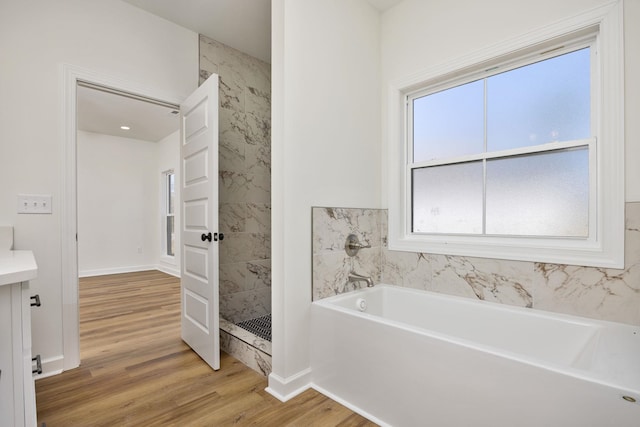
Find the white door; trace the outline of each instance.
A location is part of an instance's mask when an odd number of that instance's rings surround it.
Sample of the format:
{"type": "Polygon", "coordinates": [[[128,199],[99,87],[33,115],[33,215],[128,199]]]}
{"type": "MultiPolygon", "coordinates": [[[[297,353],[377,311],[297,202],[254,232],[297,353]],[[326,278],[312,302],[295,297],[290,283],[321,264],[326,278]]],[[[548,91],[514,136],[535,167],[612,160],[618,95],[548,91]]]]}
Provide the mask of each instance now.
{"type": "Polygon", "coordinates": [[[181,104],[181,207],[182,211],[181,240],[181,300],[182,304],[181,317],[181,329],[182,339],[204,360],[214,369],[219,369],[220,361],[219,336],[219,269],[218,226],[218,76],[214,74],[181,104]]]}

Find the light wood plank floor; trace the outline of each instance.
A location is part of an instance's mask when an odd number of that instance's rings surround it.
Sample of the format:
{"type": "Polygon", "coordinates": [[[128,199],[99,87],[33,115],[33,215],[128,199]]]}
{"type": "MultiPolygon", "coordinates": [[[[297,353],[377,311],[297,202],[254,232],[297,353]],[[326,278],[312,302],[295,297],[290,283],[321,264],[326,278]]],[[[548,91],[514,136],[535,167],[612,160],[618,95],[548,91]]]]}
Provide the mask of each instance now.
{"type": "Polygon", "coordinates": [[[180,340],[180,288],[178,279],[156,271],[84,278],[80,283],[81,367],[36,382],[36,389],[39,424],[46,423],[47,427],[128,426],[376,426],[365,419],[313,390],[309,390],[286,403],[280,402],[264,391],[267,379],[223,352],[220,371],[213,371],[180,340]]]}

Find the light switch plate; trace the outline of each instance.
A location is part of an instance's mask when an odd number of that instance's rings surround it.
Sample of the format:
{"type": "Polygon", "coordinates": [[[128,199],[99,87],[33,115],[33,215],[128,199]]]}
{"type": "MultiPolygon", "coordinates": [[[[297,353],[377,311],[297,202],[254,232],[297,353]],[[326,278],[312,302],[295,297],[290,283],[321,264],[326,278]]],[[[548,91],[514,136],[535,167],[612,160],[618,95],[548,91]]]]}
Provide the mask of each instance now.
{"type": "Polygon", "coordinates": [[[35,195],[19,194],[17,200],[17,214],[52,214],[52,195],[35,195]]]}

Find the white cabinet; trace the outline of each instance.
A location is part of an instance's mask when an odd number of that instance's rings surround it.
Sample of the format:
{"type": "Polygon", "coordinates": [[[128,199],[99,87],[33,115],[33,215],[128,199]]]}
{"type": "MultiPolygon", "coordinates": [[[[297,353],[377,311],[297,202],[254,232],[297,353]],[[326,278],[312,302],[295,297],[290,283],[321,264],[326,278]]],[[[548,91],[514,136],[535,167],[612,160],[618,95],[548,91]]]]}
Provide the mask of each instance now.
{"type": "Polygon", "coordinates": [[[32,372],[31,337],[31,306],[29,286],[28,280],[34,278],[37,271],[32,254],[26,251],[12,251],[10,256],[0,253],[0,427],[33,427],[37,426],[35,396],[35,385],[32,372]]]}
{"type": "Polygon", "coordinates": [[[8,285],[0,286],[0,349],[0,426],[28,427],[36,426],[35,386],[32,372],[30,304],[29,282],[23,282],[8,285]]]}

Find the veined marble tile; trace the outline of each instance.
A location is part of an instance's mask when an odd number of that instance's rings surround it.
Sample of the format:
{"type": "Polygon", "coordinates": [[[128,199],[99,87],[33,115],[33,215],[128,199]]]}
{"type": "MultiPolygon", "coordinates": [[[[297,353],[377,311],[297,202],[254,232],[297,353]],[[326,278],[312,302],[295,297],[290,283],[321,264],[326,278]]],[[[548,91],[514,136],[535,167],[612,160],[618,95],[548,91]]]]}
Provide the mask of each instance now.
{"type": "Polygon", "coordinates": [[[535,270],[539,286],[535,296],[535,307],[540,309],[578,315],[587,317],[640,325],[640,203],[626,203],[625,246],[625,269],[612,269],[536,263],[535,270]]]}
{"type": "Polygon", "coordinates": [[[410,252],[390,251],[386,247],[383,251],[383,283],[423,290],[431,290],[432,265],[424,254],[410,252]]]}
{"type": "Polygon", "coordinates": [[[264,260],[270,258],[270,235],[263,233],[225,233],[225,239],[220,244],[220,263],[222,264],[239,262],[243,261],[264,260]]]}
{"type": "Polygon", "coordinates": [[[245,149],[245,162],[244,169],[251,173],[255,173],[259,176],[269,176],[271,172],[271,152],[270,147],[262,145],[247,145],[245,149]]]}
{"type": "Polygon", "coordinates": [[[246,121],[247,126],[246,137],[246,143],[253,145],[260,145],[270,147],[271,145],[271,122],[270,115],[259,116],[254,114],[246,114],[246,121]]]}
{"type": "Polygon", "coordinates": [[[536,295],[535,307],[539,309],[627,323],[639,325],[640,321],[638,306],[640,302],[640,290],[626,281],[632,276],[640,277],[640,270],[635,265],[632,269],[612,274],[613,270],[585,267],[537,263],[536,271],[539,275],[540,285],[536,295]]]}
{"type": "Polygon", "coordinates": [[[533,307],[533,292],[531,282],[533,264],[524,262],[514,262],[452,256],[434,255],[427,255],[432,265],[432,290],[440,292],[469,297],[474,297],[478,299],[525,307],[533,307]]]}
{"type": "Polygon", "coordinates": [[[244,173],[240,173],[224,170],[219,170],[219,202],[236,203],[247,202],[250,186],[248,175],[244,173]]]}
{"type": "Polygon", "coordinates": [[[255,371],[266,376],[271,373],[272,365],[272,357],[264,352],[263,352],[248,344],[242,340],[225,331],[221,331],[220,336],[220,343],[221,349],[255,371]]]}
{"type": "Polygon", "coordinates": [[[270,92],[261,90],[253,87],[245,87],[245,91],[244,95],[245,101],[245,108],[247,113],[252,114],[258,117],[270,117],[271,105],[270,92]]]}
{"type": "Polygon", "coordinates": [[[246,232],[247,220],[249,214],[246,203],[228,203],[224,202],[219,204],[219,225],[220,231],[224,233],[237,232],[246,232]]]}
{"type": "Polygon", "coordinates": [[[243,112],[245,111],[245,94],[242,85],[240,84],[231,77],[222,74],[227,70],[226,67],[218,67],[221,73],[219,77],[219,103],[220,109],[224,109],[243,112]]]}
{"type": "Polygon", "coordinates": [[[246,169],[245,165],[246,161],[244,150],[240,152],[231,149],[227,146],[223,145],[219,145],[218,149],[219,171],[229,172],[238,174],[242,174],[246,169]]]}
{"type": "Polygon", "coordinates": [[[272,353],[272,343],[264,339],[259,337],[248,331],[230,322],[223,318],[220,318],[220,329],[241,340],[253,347],[265,353],[270,356],[272,353]]]}
{"type": "Polygon", "coordinates": [[[247,141],[247,137],[248,127],[246,114],[242,112],[224,109],[219,110],[219,145],[227,147],[230,151],[234,151],[244,156],[245,145],[247,141]]]}
{"type": "Polygon", "coordinates": [[[246,269],[247,273],[246,278],[246,289],[271,288],[271,259],[252,261],[246,263],[246,269]]]}
{"type": "Polygon", "coordinates": [[[225,295],[220,295],[220,315],[231,322],[235,323],[254,318],[263,316],[271,312],[271,288],[261,288],[252,290],[225,295]]]}
{"type": "Polygon", "coordinates": [[[270,174],[262,173],[247,173],[247,180],[246,197],[245,201],[249,202],[266,204],[271,202],[271,179],[270,174]]]}
{"type": "Polygon", "coordinates": [[[255,290],[261,288],[270,288],[271,284],[271,261],[268,259],[266,260],[247,261],[227,263],[220,263],[219,269],[220,273],[219,280],[220,286],[219,295],[226,295],[255,290]]]}
{"type": "Polygon", "coordinates": [[[237,262],[235,263],[220,263],[219,268],[219,295],[227,295],[245,291],[248,289],[244,286],[247,279],[247,268],[245,262],[237,262]]]}
{"type": "Polygon", "coordinates": [[[354,257],[348,257],[345,252],[346,258],[351,258],[347,261],[351,264],[351,270],[357,273],[371,278],[374,284],[381,283],[382,273],[382,256],[380,247],[373,248],[369,248],[361,249],[354,257]]]}
{"type": "Polygon", "coordinates": [[[316,300],[343,293],[347,291],[366,286],[366,284],[360,283],[348,283],[348,274],[351,270],[352,266],[352,262],[345,254],[341,254],[337,252],[330,252],[326,253],[318,254],[312,256],[313,271],[312,288],[312,299],[316,300]]]}
{"type": "Polygon", "coordinates": [[[248,203],[246,206],[246,232],[253,232],[266,233],[270,234],[271,230],[271,208],[270,204],[260,203],[248,203]]]}
{"type": "Polygon", "coordinates": [[[361,243],[370,245],[373,247],[379,247],[381,243],[380,228],[380,210],[372,209],[342,208],[312,207],[313,224],[312,228],[313,232],[313,247],[314,253],[320,253],[324,251],[340,251],[344,252],[346,239],[349,234],[356,234],[361,243]]]}

